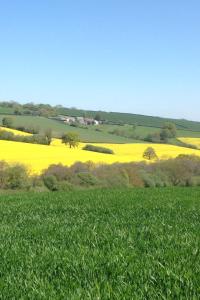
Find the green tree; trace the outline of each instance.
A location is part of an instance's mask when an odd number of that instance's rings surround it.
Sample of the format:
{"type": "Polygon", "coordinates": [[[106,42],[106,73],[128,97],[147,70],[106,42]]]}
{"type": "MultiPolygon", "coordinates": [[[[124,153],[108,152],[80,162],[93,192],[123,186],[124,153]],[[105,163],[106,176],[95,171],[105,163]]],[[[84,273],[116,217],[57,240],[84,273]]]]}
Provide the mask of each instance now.
{"type": "Polygon", "coordinates": [[[38,114],[43,117],[47,117],[47,119],[50,115],[49,110],[44,108],[42,108],[38,110],[38,114]]]}
{"type": "Polygon", "coordinates": [[[47,140],[47,144],[50,145],[52,140],[52,130],[51,129],[47,129],[45,132],[45,136],[47,140]]]}
{"type": "Polygon", "coordinates": [[[30,180],[29,173],[25,166],[18,164],[14,165],[9,166],[5,172],[6,180],[6,188],[9,189],[18,189],[29,188],[30,186],[30,180]]]}
{"type": "Polygon", "coordinates": [[[152,147],[148,147],[144,152],[143,154],[143,158],[147,159],[148,160],[156,160],[158,158],[156,153],[154,149],[152,147]]]}
{"type": "Polygon", "coordinates": [[[8,128],[12,127],[13,123],[13,119],[10,117],[5,117],[2,119],[2,123],[4,127],[8,127],[8,128]]]}
{"type": "Polygon", "coordinates": [[[17,115],[21,115],[22,114],[22,110],[21,110],[20,106],[16,106],[14,110],[14,114],[17,115]]]}
{"type": "Polygon", "coordinates": [[[101,117],[100,113],[97,113],[94,118],[96,121],[101,121],[101,117]]]}
{"type": "Polygon", "coordinates": [[[177,133],[176,125],[173,123],[167,122],[163,125],[163,129],[166,130],[168,130],[169,135],[168,138],[172,138],[176,137],[177,133]]]}
{"type": "Polygon", "coordinates": [[[80,139],[79,140],[79,136],[78,133],[74,132],[69,132],[62,135],[62,143],[66,144],[66,145],[68,144],[71,149],[73,146],[73,148],[78,147],[80,139]]]}
{"type": "Polygon", "coordinates": [[[168,138],[171,138],[172,136],[171,132],[170,131],[168,128],[163,128],[160,132],[160,139],[165,142],[168,142],[168,138]]]}

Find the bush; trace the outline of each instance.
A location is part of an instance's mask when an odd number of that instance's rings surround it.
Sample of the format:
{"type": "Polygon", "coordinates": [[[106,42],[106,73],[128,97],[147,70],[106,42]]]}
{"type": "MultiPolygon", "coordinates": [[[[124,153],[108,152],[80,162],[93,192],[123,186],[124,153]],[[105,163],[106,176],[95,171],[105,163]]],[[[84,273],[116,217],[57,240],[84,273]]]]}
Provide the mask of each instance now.
{"type": "Polygon", "coordinates": [[[79,184],[82,186],[88,186],[86,187],[93,186],[97,186],[99,183],[96,177],[93,175],[89,173],[78,173],[77,176],[79,180],[79,184]]]}
{"type": "Polygon", "coordinates": [[[79,161],[70,167],[66,167],[60,164],[56,165],[52,165],[41,174],[43,175],[31,176],[27,170],[23,165],[11,165],[0,160],[0,189],[28,189],[40,191],[50,190],[51,191],[70,191],[79,188],[111,187],[115,188],[122,187],[155,187],[178,186],[200,186],[200,158],[196,156],[185,155],[181,155],[175,159],[172,159],[157,161],[150,164],[145,162],[137,163],[117,163],[110,165],[102,164],[96,165],[92,162],[83,163],[79,161]]]}
{"type": "Polygon", "coordinates": [[[15,164],[17,165],[10,166],[6,169],[4,174],[6,179],[6,181],[5,188],[10,189],[25,189],[30,188],[31,184],[30,182],[30,178],[27,170],[25,166],[19,164],[15,164]]]}
{"type": "Polygon", "coordinates": [[[43,179],[45,186],[51,191],[58,191],[59,189],[58,182],[55,176],[54,175],[50,175],[48,176],[44,176],[43,179]]]}
{"type": "Polygon", "coordinates": [[[58,190],[60,191],[69,192],[67,191],[72,191],[76,188],[73,186],[74,185],[66,181],[60,181],[62,182],[58,182],[58,190]]]}
{"type": "Polygon", "coordinates": [[[69,180],[71,176],[71,172],[69,168],[68,167],[61,164],[51,164],[47,169],[43,171],[42,176],[44,177],[53,175],[54,176],[55,176],[58,181],[60,181],[69,180]]]}
{"type": "Polygon", "coordinates": [[[161,139],[160,132],[156,132],[152,134],[148,134],[144,140],[148,142],[157,143],[161,143],[162,142],[161,139]]]}
{"type": "Polygon", "coordinates": [[[113,150],[112,150],[108,148],[97,146],[92,145],[88,144],[81,149],[83,150],[97,152],[107,154],[114,154],[113,150]]]}
{"type": "Polygon", "coordinates": [[[128,187],[130,186],[128,174],[127,173],[122,164],[114,164],[112,165],[101,165],[96,168],[93,172],[93,173],[98,179],[101,183],[101,186],[104,187],[128,187]]]}
{"type": "Polygon", "coordinates": [[[128,163],[123,165],[123,168],[126,173],[128,177],[129,185],[135,187],[144,187],[144,182],[141,177],[139,172],[140,168],[142,168],[145,166],[141,163],[139,164],[133,163],[128,163]]]}
{"type": "Polygon", "coordinates": [[[12,127],[13,123],[13,118],[9,117],[4,117],[2,120],[2,125],[9,128],[12,127]]]}
{"type": "Polygon", "coordinates": [[[156,185],[154,180],[151,174],[146,172],[143,170],[141,170],[140,174],[143,181],[144,182],[144,186],[147,187],[155,187],[156,185]]]}
{"type": "Polygon", "coordinates": [[[91,161],[89,161],[84,163],[82,162],[77,162],[73,164],[70,168],[70,171],[73,177],[73,173],[74,174],[85,172],[92,172],[96,167],[96,165],[91,161]]]}
{"type": "Polygon", "coordinates": [[[49,145],[51,141],[50,142],[50,137],[48,136],[38,134],[30,135],[31,136],[16,135],[12,132],[9,132],[4,130],[0,130],[0,140],[5,140],[21,142],[27,143],[40,144],[45,145],[49,145]]]}

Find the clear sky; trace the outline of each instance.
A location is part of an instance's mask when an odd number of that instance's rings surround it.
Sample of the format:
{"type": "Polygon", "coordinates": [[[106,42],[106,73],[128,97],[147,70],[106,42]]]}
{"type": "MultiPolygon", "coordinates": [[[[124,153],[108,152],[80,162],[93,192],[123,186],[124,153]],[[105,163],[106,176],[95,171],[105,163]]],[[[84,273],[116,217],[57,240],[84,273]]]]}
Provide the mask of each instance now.
{"type": "Polygon", "coordinates": [[[71,0],[36,0],[32,1],[22,0],[0,0],[0,100],[33,101],[89,109],[127,112],[200,120],[200,0],[71,0]]]}

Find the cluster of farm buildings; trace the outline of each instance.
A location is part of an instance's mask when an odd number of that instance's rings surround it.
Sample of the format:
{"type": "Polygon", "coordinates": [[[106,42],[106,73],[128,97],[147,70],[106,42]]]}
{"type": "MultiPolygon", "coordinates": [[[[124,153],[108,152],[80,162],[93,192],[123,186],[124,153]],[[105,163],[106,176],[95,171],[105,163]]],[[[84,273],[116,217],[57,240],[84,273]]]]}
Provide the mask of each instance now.
{"type": "Polygon", "coordinates": [[[61,121],[66,124],[70,124],[69,125],[77,123],[81,125],[98,125],[102,122],[96,120],[93,118],[76,117],[70,116],[69,116],[60,115],[55,118],[60,121],[61,121]]]}

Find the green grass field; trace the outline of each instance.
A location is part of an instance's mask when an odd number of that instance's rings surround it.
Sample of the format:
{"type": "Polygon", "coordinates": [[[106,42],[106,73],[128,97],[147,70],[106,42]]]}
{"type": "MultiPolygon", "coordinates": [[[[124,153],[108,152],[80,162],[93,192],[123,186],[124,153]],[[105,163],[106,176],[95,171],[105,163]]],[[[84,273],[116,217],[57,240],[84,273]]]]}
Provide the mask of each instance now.
{"type": "MultiPolygon", "coordinates": [[[[148,134],[152,134],[160,131],[160,128],[143,126],[137,126],[134,132],[136,136],[138,136],[142,139],[144,139],[148,134]]],[[[115,128],[119,128],[128,132],[130,132],[130,131],[132,127],[131,125],[118,126],[116,125],[100,125],[100,127],[103,131],[108,132],[114,130],[115,128]]],[[[193,131],[189,130],[177,130],[177,137],[200,137],[200,131],[198,132],[193,131]]]]}
{"type": "MultiPolygon", "coordinates": [[[[183,119],[173,119],[153,116],[149,116],[137,114],[129,113],[112,112],[83,110],[72,108],[67,108],[63,107],[57,108],[53,107],[57,114],[60,114],[74,116],[81,116],[85,115],[91,117],[95,117],[96,113],[100,113],[102,119],[108,121],[112,123],[135,124],[146,127],[150,127],[161,128],[164,122],[171,122],[176,123],[177,129],[184,130],[200,131],[200,122],[190,121],[183,119]]],[[[0,105],[0,114],[8,113],[13,114],[15,109],[14,107],[5,107],[0,105]]]]}
{"type": "MultiPolygon", "coordinates": [[[[109,133],[105,131],[101,132],[95,131],[96,127],[94,126],[90,126],[89,129],[76,128],[65,124],[61,122],[43,117],[33,116],[13,116],[14,124],[14,125],[19,126],[21,125],[26,126],[38,126],[41,130],[41,132],[43,132],[47,129],[51,128],[55,137],[59,137],[64,133],[70,131],[75,131],[79,133],[80,135],[81,141],[86,142],[92,142],[125,143],[129,143],[138,142],[135,140],[110,134],[109,133]]],[[[2,119],[6,116],[4,115],[0,115],[0,121],[2,124],[2,119]]]]}
{"type": "Polygon", "coordinates": [[[4,107],[0,106],[0,114],[13,114],[14,113],[14,109],[10,107],[4,107]]]}
{"type": "MultiPolygon", "coordinates": [[[[141,142],[137,139],[133,139],[115,135],[108,133],[118,127],[119,128],[130,133],[133,127],[129,125],[122,126],[112,125],[100,125],[99,127],[101,131],[97,131],[97,126],[88,126],[88,129],[76,128],[65,124],[61,122],[43,117],[33,116],[12,116],[14,121],[14,125],[19,126],[19,125],[28,126],[39,126],[39,127],[43,133],[47,129],[52,128],[54,137],[60,137],[64,132],[71,131],[75,131],[79,133],[82,142],[86,142],[123,143],[136,143],[141,142]]],[[[159,128],[142,126],[137,126],[135,131],[133,131],[138,138],[144,139],[148,135],[159,131],[159,128]]],[[[187,130],[177,130],[178,137],[200,137],[200,132],[195,132],[187,130]]],[[[2,119],[7,115],[0,115],[0,122],[2,122],[2,119]]],[[[173,144],[179,144],[173,141],[173,144]]]]}
{"type": "Polygon", "coordinates": [[[91,190],[66,193],[17,194],[0,196],[0,235],[1,239],[0,248],[0,299],[167,299],[199,299],[200,291],[200,258],[199,254],[200,238],[200,188],[170,188],[160,189],[107,190],[91,190]]]}
{"type": "MultiPolygon", "coordinates": [[[[158,117],[154,116],[150,116],[135,114],[126,113],[114,112],[107,112],[101,111],[99,112],[102,118],[111,122],[117,122],[115,123],[121,122],[127,124],[136,124],[141,126],[150,127],[162,127],[164,122],[172,122],[176,124],[177,128],[178,129],[183,130],[187,130],[200,131],[200,122],[190,121],[183,119],[174,119],[158,117]]],[[[77,116],[81,116],[85,113],[87,115],[91,116],[95,116],[97,112],[95,111],[90,111],[75,109],[64,108],[60,108],[59,110],[58,108],[58,113],[63,114],[77,116]]]]}
{"type": "MultiPolygon", "coordinates": [[[[97,142],[120,143],[125,143],[138,142],[138,140],[130,138],[126,138],[121,136],[113,135],[109,134],[109,131],[120,126],[111,123],[116,123],[129,124],[125,126],[125,130],[129,131],[133,124],[138,124],[134,134],[142,140],[149,134],[152,134],[159,131],[162,127],[165,122],[171,122],[175,124],[177,128],[177,133],[178,137],[200,137],[200,122],[189,121],[182,119],[170,119],[158,117],[135,114],[112,112],[105,112],[101,111],[99,113],[104,120],[110,122],[110,125],[105,125],[101,126],[102,132],[95,131],[95,126],[90,126],[89,130],[85,129],[77,128],[70,127],[61,123],[57,121],[39,117],[27,116],[14,116],[17,125],[31,125],[36,124],[44,130],[48,128],[52,128],[53,130],[54,136],[59,136],[65,131],[78,131],[83,142],[97,142]]],[[[81,116],[85,115],[90,117],[94,117],[98,113],[95,111],[89,111],[77,109],[69,108],[58,107],[54,109],[57,114],[61,114],[73,116],[81,116]]],[[[3,114],[14,114],[14,107],[6,107],[0,106],[0,120],[4,117],[3,114]]]]}

